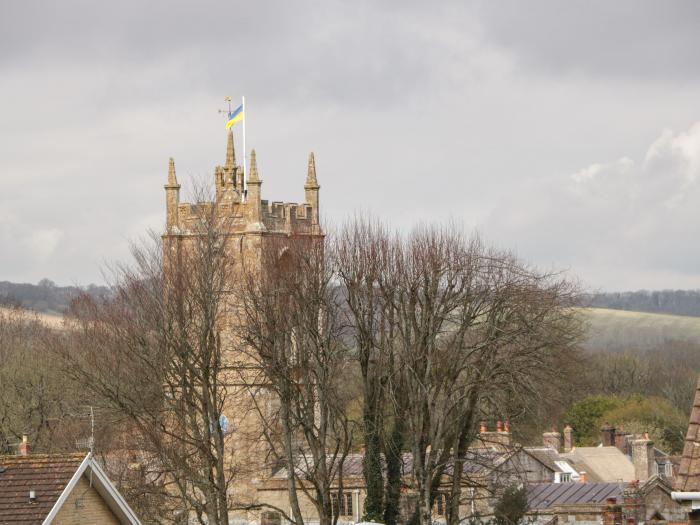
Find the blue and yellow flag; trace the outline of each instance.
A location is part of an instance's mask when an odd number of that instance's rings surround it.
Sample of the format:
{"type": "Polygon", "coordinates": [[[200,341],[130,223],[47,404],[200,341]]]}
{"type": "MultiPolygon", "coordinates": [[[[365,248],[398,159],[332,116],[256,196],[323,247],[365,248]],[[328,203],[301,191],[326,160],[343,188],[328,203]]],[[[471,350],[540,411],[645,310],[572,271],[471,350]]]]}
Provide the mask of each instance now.
{"type": "Polygon", "coordinates": [[[232,112],[229,112],[228,116],[228,120],[225,128],[229,129],[235,124],[243,119],[244,115],[243,108],[242,104],[232,112]]]}

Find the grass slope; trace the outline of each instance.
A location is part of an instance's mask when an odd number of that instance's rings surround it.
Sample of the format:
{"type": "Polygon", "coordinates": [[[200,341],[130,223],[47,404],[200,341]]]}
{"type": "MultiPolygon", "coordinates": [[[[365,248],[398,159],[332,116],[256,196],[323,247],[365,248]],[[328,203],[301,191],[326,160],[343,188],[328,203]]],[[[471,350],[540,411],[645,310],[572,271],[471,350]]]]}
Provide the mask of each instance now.
{"type": "MultiPolygon", "coordinates": [[[[22,316],[26,319],[31,320],[35,319],[51,328],[63,328],[63,316],[59,314],[53,314],[40,312],[36,312],[28,310],[22,310],[22,316]]],[[[16,315],[16,312],[6,307],[0,306],[0,316],[12,318],[12,315],[16,315]]]]}
{"type": "Polygon", "coordinates": [[[690,341],[700,343],[700,317],[696,317],[596,308],[581,309],[588,325],[587,338],[584,346],[593,349],[599,349],[620,350],[626,348],[648,349],[670,340],[690,341]]]}

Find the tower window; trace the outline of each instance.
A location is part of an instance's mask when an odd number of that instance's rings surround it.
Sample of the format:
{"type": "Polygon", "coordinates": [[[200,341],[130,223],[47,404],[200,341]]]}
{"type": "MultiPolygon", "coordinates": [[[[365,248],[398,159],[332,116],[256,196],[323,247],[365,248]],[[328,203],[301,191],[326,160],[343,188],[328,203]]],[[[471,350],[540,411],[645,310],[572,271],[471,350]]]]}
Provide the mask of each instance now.
{"type": "Polygon", "coordinates": [[[446,516],[447,500],[445,493],[438,493],[435,498],[434,506],[433,511],[435,516],[446,516]]]}
{"type": "Polygon", "coordinates": [[[353,502],[352,493],[343,492],[342,496],[338,493],[331,493],[331,502],[334,515],[345,517],[353,517],[353,502]]]}

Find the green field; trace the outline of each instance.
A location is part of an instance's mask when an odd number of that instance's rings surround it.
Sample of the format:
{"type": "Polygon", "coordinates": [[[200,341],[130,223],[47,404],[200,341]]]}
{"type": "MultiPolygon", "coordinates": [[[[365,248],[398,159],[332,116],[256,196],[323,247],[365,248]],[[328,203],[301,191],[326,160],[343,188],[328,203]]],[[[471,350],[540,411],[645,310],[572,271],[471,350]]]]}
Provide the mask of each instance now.
{"type": "Polygon", "coordinates": [[[673,340],[688,341],[700,343],[700,317],[695,317],[617,310],[597,308],[587,308],[582,310],[587,322],[587,337],[584,346],[593,349],[602,349],[619,350],[627,348],[648,349],[657,346],[665,341],[673,340]]]}

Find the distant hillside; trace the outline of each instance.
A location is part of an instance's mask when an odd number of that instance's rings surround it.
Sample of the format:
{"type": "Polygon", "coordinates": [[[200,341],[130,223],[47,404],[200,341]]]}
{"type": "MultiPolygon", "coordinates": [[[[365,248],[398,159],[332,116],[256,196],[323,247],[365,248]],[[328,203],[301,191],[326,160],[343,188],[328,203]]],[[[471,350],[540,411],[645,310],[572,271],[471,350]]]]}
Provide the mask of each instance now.
{"type": "Polygon", "coordinates": [[[24,310],[2,306],[0,306],[0,320],[12,320],[31,321],[36,320],[50,328],[62,328],[64,319],[62,316],[56,314],[33,312],[35,311],[24,310]]]}
{"type": "Polygon", "coordinates": [[[109,295],[109,288],[102,286],[90,285],[86,287],[66,286],[58,286],[48,279],[42,279],[38,284],[22,283],[13,283],[5,281],[0,281],[0,305],[10,306],[14,305],[44,313],[62,313],[67,309],[72,299],[81,293],[86,292],[95,297],[103,297],[109,295]]]}
{"type": "Polygon", "coordinates": [[[632,292],[602,293],[588,295],[586,305],[597,308],[606,308],[619,310],[692,316],[700,316],[700,290],[666,290],[656,291],[641,290],[632,292]]]}
{"type": "Polygon", "coordinates": [[[585,308],[584,314],[589,326],[585,347],[591,349],[616,351],[626,349],[646,350],[658,347],[669,341],[684,341],[700,344],[700,317],[635,312],[597,308],[585,308]]]}

